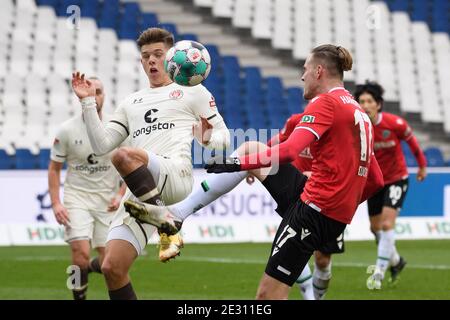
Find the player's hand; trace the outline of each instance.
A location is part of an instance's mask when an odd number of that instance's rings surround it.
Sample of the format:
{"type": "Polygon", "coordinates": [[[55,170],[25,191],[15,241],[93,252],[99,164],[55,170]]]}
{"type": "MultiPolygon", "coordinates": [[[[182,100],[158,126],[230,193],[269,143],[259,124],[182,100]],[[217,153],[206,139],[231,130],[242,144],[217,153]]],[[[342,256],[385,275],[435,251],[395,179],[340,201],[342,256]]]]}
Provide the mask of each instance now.
{"type": "Polygon", "coordinates": [[[211,138],[213,126],[210,124],[206,118],[200,116],[200,121],[192,126],[193,135],[198,141],[205,145],[208,144],[211,138]]]}
{"type": "Polygon", "coordinates": [[[246,179],[247,184],[251,185],[255,182],[255,178],[254,176],[250,174],[250,175],[247,176],[246,179]]]}
{"type": "Polygon", "coordinates": [[[72,87],[75,93],[79,99],[82,99],[90,96],[95,97],[96,90],[95,87],[92,82],[87,79],[85,79],[85,75],[84,74],[80,74],[80,72],[77,72],[72,74],[72,87]]]}
{"type": "Polygon", "coordinates": [[[108,213],[109,212],[113,212],[116,211],[119,207],[120,206],[121,198],[120,196],[116,195],[116,196],[112,198],[107,208],[108,213]]]}
{"type": "Polygon", "coordinates": [[[241,167],[239,158],[235,157],[230,157],[216,156],[208,160],[206,166],[205,164],[205,169],[206,169],[208,173],[215,173],[232,172],[241,171],[241,167]]]}
{"type": "Polygon", "coordinates": [[[303,174],[309,179],[311,177],[312,171],[304,171],[303,174]]]}
{"type": "Polygon", "coordinates": [[[65,226],[69,226],[69,222],[70,222],[67,210],[61,203],[57,203],[59,204],[54,204],[52,207],[55,217],[58,223],[63,225],[65,226]]]}
{"type": "Polygon", "coordinates": [[[420,167],[417,173],[417,176],[416,177],[419,182],[422,182],[426,177],[427,176],[426,167],[422,167],[421,169],[420,167]]]}

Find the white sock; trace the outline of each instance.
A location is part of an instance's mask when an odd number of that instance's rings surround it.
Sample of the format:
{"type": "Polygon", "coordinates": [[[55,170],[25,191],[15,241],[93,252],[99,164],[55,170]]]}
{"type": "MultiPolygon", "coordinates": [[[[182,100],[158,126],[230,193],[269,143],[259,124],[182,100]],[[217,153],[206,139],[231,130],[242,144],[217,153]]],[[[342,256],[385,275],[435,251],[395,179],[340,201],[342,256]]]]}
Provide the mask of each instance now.
{"type": "Polygon", "coordinates": [[[328,288],[331,277],[331,260],[330,262],[326,268],[322,269],[318,268],[318,267],[315,263],[315,266],[313,276],[313,283],[314,295],[316,300],[323,300],[328,288]]]}
{"type": "Polygon", "coordinates": [[[378,246],[378,255],[376,263],[377,266],[381,271],[383,275],[389,265],[390,260],[393,252],[394,244],[394,230],[389,230],[387,231],[382,231],[380,235],[380,240],[378,246]]]}
{"type": "MultiPolygon", "coordinates": [[[[222,195],[227,193],[233,189],[248,175],[248,171],[243,171],[239,172],[235,172],[218,174],[209,174],[205,180],[201,182],[199,186],[196,186],[193,192],[185,199],[173,205],[169,206],[169,210],[176,216],[183,220],[192,214],[214,201],[222,195]]],[[[235,151],[230,155],[235,157],[235,151]]]]}
{"type": "Polygon", "coordinates": [[[391,267],[392,266],[396,266],[400,261],[400,256],[396,248],[395,242],[395,238],[394,241],[391,257],[390,262],[391,267]]]}
{"type": "Polygon", "coordinates": [[[297,280],[296,279],[296,283],[298,283],[300,290],[301,295],[302,295],[304,300],[315,300],[313,288],[313,283],[311,271],[309,264],[306,264],[301,274],[297,280]]]}

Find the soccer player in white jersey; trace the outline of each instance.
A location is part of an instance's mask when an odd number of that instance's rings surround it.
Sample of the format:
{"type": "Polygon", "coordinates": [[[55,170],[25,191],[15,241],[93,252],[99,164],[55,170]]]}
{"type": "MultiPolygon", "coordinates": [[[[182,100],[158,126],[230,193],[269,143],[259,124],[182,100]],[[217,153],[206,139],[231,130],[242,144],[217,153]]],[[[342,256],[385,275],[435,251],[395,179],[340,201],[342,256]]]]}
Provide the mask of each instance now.
{"type": "MultiPolygon", "coordinates": [[[[165,52],[174,45],[173,35],[168,31],[158,28],[149,28],[142,33],[137,41],[141,56],[141,62],[149,81],[150,86],[130,95],[121,102],[109,123],[104,126],[96,114],[93,84],[78,73],[73,75],[72,85],[81,102],[89,138],[96,154],[103,154],[111,151],[129,136],[131,147],[122,147],[113,153],[112,161],[126,183],[128,188],[124,200],[134,196],[141,201],[151,204],[173,204],[185,198],[191,191],[193,183],[191,151],[191,146],[194,135],[203,146],[215,149],[223,149],[229,145],[229,132],[216,107],[213,96],[204,86],[184,87],[172,82],[164,69],[165,52]]],[[[149,238],[156,229],[152,225],[139,223],[127,213],[124,206],[120,206],[111,226],[106,247],[106,255],[102,265],[102,270],[108,286],[110,299],[137,299],[128,275],[131,265],[147,244],[149,238]]],[[[159,259],[164,261],[178,254],[182,242],[176,234],[169,245],[165,245],[159,259]]],[[[160,233],[167,231],[161,226],[160,233]]]]}
{"type": "MultiPolygon", "coordinates": [[[[125,191],[125,185],[119,188],[120,177],[111,162],[111,154],[96,156],[89,142],[82,115],[78,115],[62,124],[57,134],[52,148],[48,174],[49,189],[53,211],[57,222],[65,226],[64,240],[69,243],[71,249],[72,263],[80,268],[80,287],[73,288],[73,296],[75,300],[85,299],[89,272],[101,273],[100,267],[104,256],[106,239],[114,211],[119,207],[120,201],[125,191]],[[60,185],[60,173],[64,163],[67,162],[68,168],[64,184],[64,205],[60,199],[59,193],[60,185]],[[89,261],[91,244],[97,251],[99,256],[89,261]]],[[[103,86],[99,79],[93,77],[89,79],[95,87],[96,111],[100,119],[107,122],[107,116],[102,114],[102,109],[104,98],[103,86]]]]}

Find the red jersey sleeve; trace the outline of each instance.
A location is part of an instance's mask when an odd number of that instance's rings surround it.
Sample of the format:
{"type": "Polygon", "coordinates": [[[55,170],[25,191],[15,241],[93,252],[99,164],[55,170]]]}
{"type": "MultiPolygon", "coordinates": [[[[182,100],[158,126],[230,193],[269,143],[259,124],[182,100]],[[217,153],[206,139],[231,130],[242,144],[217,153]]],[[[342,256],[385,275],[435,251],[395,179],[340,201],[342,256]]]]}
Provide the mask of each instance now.
{"type": "Polygon", "coordinates": [[[413,135],[412,130],[406,120],[403,119],[399,117],[398,116],[395,120],[395,122],[394,131],[399,140],[406,140],[410,139],[413,135]]]}
{"type": "Polygon", "coordinates": [[[408,144],[411,151],[415,157],[420,168],[421,167],[426,167],[427,163],[426,158],[418,143],[418,142],[413,133],[407,121],[399,117],[395,121],[396,126],[395,127],[395,132],[399,140],[405,140],[408,144]]]}
{"type": "Polygon", "coordinates": [[[302,114],[295,114],[290,117],[286,121],[284,126],[277,135],[271,138],[267,144],[269,146],[273,146],[283,142],[287,140],[295,128],[296,124],[297,125],[301,118],[302,114]]]}
{"type": "Polygon", "coordinates": [[[317,140],[330,128],[333,122],[334,118],[334,105],[335,103],[332,98],[326,95],[320,95],[312,100],[307,106],[298,123],[295,129],[304,129],[309,131],[315,135],[317,140]]]}

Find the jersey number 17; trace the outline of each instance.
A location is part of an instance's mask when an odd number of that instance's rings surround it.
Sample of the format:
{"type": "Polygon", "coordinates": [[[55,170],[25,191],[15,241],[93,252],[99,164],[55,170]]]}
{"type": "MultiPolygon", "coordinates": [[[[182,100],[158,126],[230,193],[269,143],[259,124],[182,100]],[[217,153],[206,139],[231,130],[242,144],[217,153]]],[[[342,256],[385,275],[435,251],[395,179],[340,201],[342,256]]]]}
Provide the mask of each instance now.
{"type": "MultiPolygon", "coordinates": [[[[360,155],[360,161],[367,163],[373,151],[372,148],[372,125],[370,119],[367,114],[357,109],[354,111],[355,126],[359,126],[360,136],[360,148],[361,146],[360,155]],[[367,122],[367,127],[366,125],[367,122]]],[[[361,166],[357,175],[365,175],[366,172],[363,174],[361,174],[361,166]]],[[[362,171],[368,171],[367,170],[367,165],[365,168],[366,169],[362,171]]]]}

